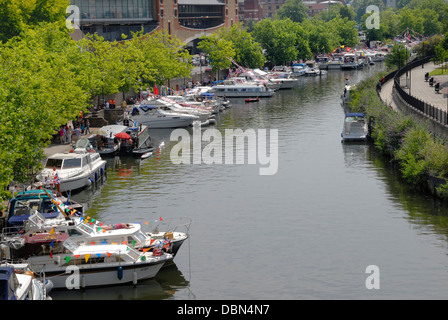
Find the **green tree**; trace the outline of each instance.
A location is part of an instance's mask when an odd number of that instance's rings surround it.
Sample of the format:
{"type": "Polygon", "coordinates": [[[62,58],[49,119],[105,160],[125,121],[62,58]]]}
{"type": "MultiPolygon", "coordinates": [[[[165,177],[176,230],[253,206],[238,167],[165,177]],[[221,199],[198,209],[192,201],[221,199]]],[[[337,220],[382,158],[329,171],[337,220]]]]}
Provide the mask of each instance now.
{"type": "Polygon", "coordinates": [[[65,0],[0,0],[0,41],[5,42],[13,37],[18,36],[28,28],[36,27],[40,23],[58,23],[58,27],[64,25],[65,11],[66,7],[69,5],[69,1],[65,0]]]}
{"type": "Polygon", "coordinates": [[[351,6],[347,6],[340,4],[334,4],[336,5],[331,5],[327,10],[323,10],[315,16],[318,19],[320,19],[328,22],[337,17],[346,18],[349,20],[355,20],[356,16],[356,14],[354,10],[351,6]]]}
{"type": "Polygon", "coordinates": [[[337,17],[333,19],[328,23],[329,28],[332,32],[339,43],[339,44],[348,46],[353,47],[357,45],[359,41],[358,36],[358,32],[356,26],[356,22],[353,20],[349,20],[346,18],[337,17]]]}
{"type": "Polygon", "coordinates": [[[328,29],[328,23],[322,20],[315,18],[317,19],[309,20],[305,21],[302,25],[304,30],[307,30],[308,36],[308,41],[309,47],[313,55],[329,53],[332,52],[335,47],[339,46],[339,42],[336,42],[332,33],[328,29]]]}
{"type": "Polygon", "coordinates": [[[2,200],[7,196],[3,191],[12,181],[23,182],[28,181],[41,167],[41,161],[44,157],[43,148],[47,146],[52,136],[61,125],[78,116],[80,111],[86,111],[89,104],[89,95],[83,88],[84,79],[83,75],[82,58],[85,53],[80,50],[78,44],[71,39],[66,30],[60,28],[55,24],[47,24],[23,32],[21,37],[14,38],[0,46],[0,80],[2,84],[0,91],[0,146],[0,191],[2,200]]]}
{"type": "Polygon", "coordinates": [[[281,19],[289,19],[294,22],[302,22],[306,19],[308,18],[308,9],[304,4],[302,0],[286,0],[282,7],[278,9],[276,14],[276,18],[281,19]]]}
{"type": "Polygon", "coordinates": [[[409,57],[409,53],[406,48],[402,43],[398,43],[393,46],[391,50],[391,54],[387,56],[386,61],[386,66],[389,68],[393,67],[397,67],[399,68],[404,66],[407,62],[409,57]]]}
{"type": "Polygon", "coordinates": [[[291,19],[279,20],[264,19],[260,21],[255,25],[252,33],[256,41],[260,43],[265,51],[267,60],[274,64],[285,64],[297,59],[304,59],[310,57],[312,54],[308,44],[307,34],[301,25],[290,20],[291,19]]]}
{"type": "Polygon", "coordinates": [[[235,55],[234,60],[240,65],[245,66],[249,68],[260,68],[263,66],[266,59],[262,52],[262,48],[260,43],[256,42],[252,36],[247,30],[243,28],[242,23],[237,23],[228,29],[224,28],[220,29],[219,36],[227,40],[232,42],[235,50],[235,55]]]}
{"type": "Polygon", "coordinates": [[[380,12],[384,10],[384,4],[382,0],[353,0],[351,3],[351,7],[352,7],[356,14],[356,21],[361,22],[362,18],[366,13],[366,10],[368,6],[373,5],[377,6],[379,8],[380,12]]]}
{"type": "Polygon", "coordinates": [[[231,61],[229,58],[233,59],[236,53],[232,42],[225,39],[219,37],[217,33],[214,33],[209,36],[203,36],[199,39],[201,40],[198,44],[198,48],[207,54],[210,60],[210,63],[212,67],[212,72],[217,72],[217,77],[219,80],[219,70],[228,69],[231,65],[231,61]]]}

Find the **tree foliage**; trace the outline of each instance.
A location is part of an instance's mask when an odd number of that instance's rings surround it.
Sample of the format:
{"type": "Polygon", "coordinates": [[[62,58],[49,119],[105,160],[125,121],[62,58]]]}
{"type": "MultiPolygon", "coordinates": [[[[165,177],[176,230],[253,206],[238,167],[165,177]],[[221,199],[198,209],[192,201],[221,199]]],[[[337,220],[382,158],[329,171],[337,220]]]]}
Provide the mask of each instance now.
{"type": "Polygon", "coordinates": [[[28,28],[32,28],[36,26],[40,23],[57,23],[58,25],[62,25],[64,20],[66,7],[71,3],[67,0],[0,0],[0,41],[5,42],[14,37],[19,35],[28,28]]]}
{"type": "Polygon", "coordinates": [[[237,64],[250,68],[262,68],[265,62],[265,58],[262,51],[262,47],[260,43],[256,42],[251,34],[243,27],[242,23],[237,23],[232,26],[228,29],[223,28],[219,30],[219,35],[220,37],[232,42],[235,50],[235,55],[234,59],[237,64]]]}
{"type": "Polygon", "coordinates": [[[302,0],[286,0],[282,7],[277,10],[276,17],[281,20],[289,19],[294,22],[302,22],[308,18],[308,8],[304,4],[302,0]]]}

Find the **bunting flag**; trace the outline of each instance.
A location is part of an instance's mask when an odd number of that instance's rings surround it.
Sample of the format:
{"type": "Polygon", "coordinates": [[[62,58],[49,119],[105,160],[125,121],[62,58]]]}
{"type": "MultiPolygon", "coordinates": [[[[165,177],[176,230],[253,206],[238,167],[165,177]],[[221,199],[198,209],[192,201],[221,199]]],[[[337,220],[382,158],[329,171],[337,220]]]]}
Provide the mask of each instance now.
{"type": "Polygon", "coordinates": [[[145,253],[150,249],[148,248],[144,248],[143,251],[143,253],[145,253]]]}
{"type": "Polygon", "coordinates": [[[111,255],[111,253],[107,252],[106,253],[108,256],[109,258],[111,255]]]}
{"type": "Polygon", "coordinates": [[[101,254],[99,253],[97,254],[96,254],[99,259],[101,256],[101,254]]]}
{"type": "Polygon", "coordinates": [[[51,247],[54,248],[54,240],[52,240],[50,244],[51,247]]]}
{"type": "Polygon", "coordinates": [[[137,241],[133,240],[130,242],[132,243],[132,247],[135,247],[136,242],[137,241]]]}
{"type": "Polygon", "coordinates": [[[65,259],[66,264],[68,264],[68,263],[71,259],[71,257],[70,256],[66,256],[65,259]]]}
{"type": "Polygon", "coordinates": [[[154,243],[155,239],[151,239],[150,241],[150,245],[152,245],[154,243]]]}
{"type": "Polygon", "coordinates": [[[90,254],[85,254],[84,259],[85,257],[85,262],[87,263],[90,257],[90,254]]]}
{"type": "Polygon", "coordinates": [[[50,254],[50,258],[53,258],[53,251],[51,249],[50,254]]]}
{"type": "Polygon", "coordinates": [[[55,230],[53,227],[50,232],[49,233],[49,234],[54,235],[55,234],[55,230]]]}

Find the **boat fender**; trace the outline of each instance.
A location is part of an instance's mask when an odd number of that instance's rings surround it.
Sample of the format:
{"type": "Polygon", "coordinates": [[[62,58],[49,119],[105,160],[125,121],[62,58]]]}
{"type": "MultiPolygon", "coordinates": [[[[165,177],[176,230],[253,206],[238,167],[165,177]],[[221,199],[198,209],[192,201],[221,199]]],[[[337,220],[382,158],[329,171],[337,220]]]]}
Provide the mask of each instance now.
{"type": "Polygon", "coordinates": [[[98,179],[98,175],[96,171],[94,175],[95,180],[93,181],[97,181],[98,179]]]}
{"type": "Polygon", "coordinates": [[[133,276],[133,284],[136,285],[137,285],[138,279],[137,275],[137,271],[135,270],[134,269],[133,276]]]}
{"type": "Polygon", "coordinates": [[[117,276],[120,281],[123,277],[123,269],[120,265],[117,270],[117,276]]]}
{"type": "Polygon", "coordinates": [[[100,169],[101,175],[102,177],[103,175],[103,168],[100,169]]]}

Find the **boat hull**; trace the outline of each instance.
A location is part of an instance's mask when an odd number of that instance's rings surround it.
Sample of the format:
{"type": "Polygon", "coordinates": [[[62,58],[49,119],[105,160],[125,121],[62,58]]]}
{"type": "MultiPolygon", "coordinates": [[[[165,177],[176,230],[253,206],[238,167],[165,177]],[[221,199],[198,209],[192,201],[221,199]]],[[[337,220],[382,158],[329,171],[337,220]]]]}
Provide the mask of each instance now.
{"type": "Polygon", "coordinates": [[[77,289],[91,287],[97,287],[115,285],[134,283],[141,280],[154,278],[162,267],[169,259],[161,259],[155,262],[121,265],[118,262],[107,266],[89,266],[79,265],[77,270],[78,274],[75,274],[75,268],[71,269],[67,267],[55,267],[52,265],[46,265],[44,270],[46,278],[52,281],[55,289],[77,289]]]}

